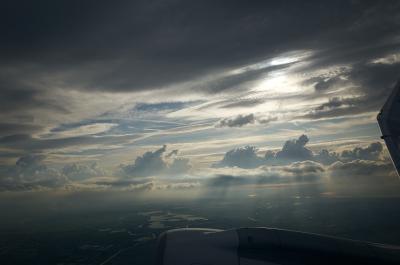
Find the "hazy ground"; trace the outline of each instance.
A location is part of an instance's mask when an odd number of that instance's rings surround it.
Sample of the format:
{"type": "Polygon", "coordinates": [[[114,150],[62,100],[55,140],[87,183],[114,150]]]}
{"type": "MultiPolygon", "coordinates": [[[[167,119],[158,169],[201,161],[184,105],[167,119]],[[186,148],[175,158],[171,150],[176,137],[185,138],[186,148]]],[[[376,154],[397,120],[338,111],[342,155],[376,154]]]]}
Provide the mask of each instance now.
{"type": "Polygon", "coordinates": [[[380,195],[338,194],[328,190],[323,190],[315,184],[251,189],[246,187],[235,190],[223,189],[211,191],[190,197],[191,192],[153,198],[128,192],[62,192],[8,193],[2,194],[0,204],[1,209],[0,264],[150,264],[154,257],[154,250],[157,236],[166,229],[185,227],[208,227],[225,229],[248,226],[264,226],[298,230],[391,244],[400,244],[400,231],[398,227],[400,219],[399,205],[400,197],[393,194],[380,195]]]}

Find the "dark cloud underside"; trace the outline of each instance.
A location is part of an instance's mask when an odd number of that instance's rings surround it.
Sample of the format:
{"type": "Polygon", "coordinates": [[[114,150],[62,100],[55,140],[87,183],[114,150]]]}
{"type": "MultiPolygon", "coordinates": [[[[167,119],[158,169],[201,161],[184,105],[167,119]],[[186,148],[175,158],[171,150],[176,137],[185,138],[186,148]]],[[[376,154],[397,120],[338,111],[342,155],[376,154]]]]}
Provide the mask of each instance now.
{"type": "Polygon", "coordinates": [[[311,1],[254,1],[250,3],[246,1],[202,1],[198,2],[176,1],[119,1],[111,3],[107,1],[43,1],[39,3],[30,1],[9,1],[2,4],[0,25],[2,33],[0,45],[2,64],[17,66],[24,65],[34,65],[38,76],[66,70],[73,72],[73,77],[64,80],[73,87],[107,90],[139,90],[190,79],[205,73],[215,70],[260,60],[261,58],[294,49],[330,49],[363,46],[372,39],[384,40],[398,31],[398,1],[377,2],[373,1],[334,1],[329,2],[311,1]]]}

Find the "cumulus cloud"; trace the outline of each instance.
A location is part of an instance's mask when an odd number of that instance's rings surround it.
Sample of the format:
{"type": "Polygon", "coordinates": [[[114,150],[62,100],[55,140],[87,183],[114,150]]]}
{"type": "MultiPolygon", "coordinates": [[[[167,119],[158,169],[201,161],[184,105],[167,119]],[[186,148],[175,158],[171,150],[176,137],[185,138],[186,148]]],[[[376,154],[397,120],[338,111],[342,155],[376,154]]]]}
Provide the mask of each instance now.
{"type": "Polygon", "coordinates": [[[4,174],[0,179],[0,189],[7,190],[26,190],[44,188],[55,188],[63,186],[69,182],[68,178],[55,169],[49,168],[42,162],[46,157],[43,155],[39,155],[33,154],[21,157],[16,161],[15,166],[9,168],[2,173],[4,174]]]}
{"type": "Polygon", "coordinates": [[[258,156],[257,153],[257,148],[253,146],[244,146],[246,147],[242,147],[231,150],[226,153],[221,161],[213,165],[213,167],[234,167],[236,166],[242,168],[254,168],[259,166],[263,164],[263,158],[258,156]]]}
{"type": "Polygon", "coordinates": [[[50,167],[45,164],[46,155],[39,154],[31,154],[19,157],[13,166],[3,166],[0,171],[0,190],[34,190],[41,189],[64,188],[68,186],[73,185],[86,179],[105,176],[106,171],[100,167],[97,163],[85,164],[82,163],[78,164],[77,163],[67,164],[61,169],[50,167]]]}
{"type": "Polygon", "coordinates": [[[169,164],[167,172],[169,173],[167,174],[176,175],[183,174],[189,171],[191,168],[190,160],[186,158],[175,158],[172,163],[169,164]]]}
{"type": "Polygon", "coordinates": [[[222,168],[216,175],[220,177],[212,183],[217,186],[222,182],[226,183],[241,184],[246,184],[250,183],[241,179],[249,173],[252,177],[257,176],[257,181],[249,179],[250,182],[256,183],[271,183],[293,181],[308,181],[321,180],[321,178],[328,176],[333,180],[337,180],[343,178],[349,181],[358,180],[368,182],[370,177],[378,182],[381,177],[385,178],[393,175],[393,167],[383,154],[383,145],[379,142],[374,142],[365,147],[361,146],[346,149],[340,152],[336,152],[325,149],[317,151],[313,151],[306,146],[310,139],[305,135],[301,135],[299,138],[286,141],[281,150],[277,151],[267,150],[264,157],[257,155],[257,147],[247,146],[231,150],[226,153],[221,161],[213,165],[214,168],[222,168]],[[242,168],[247,170],[247,173],[242,171],[238,172],[235,168],[242,168]],[[231,175],[233,170],[239,174],[235,176],[231,175]]]}
{"type": "Polygon", "coordinates": [[[349,161],[358,159],[363,160],[380,160],[382,159],[383,151],[383,145],[379,142],[375,142],[364,148],[362,147],[357,147],[351,150],[344,150],[341,154],[341,158],[344,160],[349,161]]]}
{"type": "Polygon", "coordinates": [[[339,154],[333,151],[330,151],[326,149],[323,149],[313,155],[313,160],[322,164],[327,165],[331,164],[339,160],[339,154]]]}
{"type": "Polygon", "coordinates": [[[379,142],[375,142],[365,147],[360,146],[350,149],[346,149],[339,153],[325,149],[314,152],[306,146],[310,139],[305,135],[301,135],[298,139],[295,139],[286,141],[281,151],[275,152],[271,151],[267,151],[265,155],[265,160],[269,163],[275,163],[282,164],[295,161],[303,161],[308,160],[318,162],[325,165],[329,165],[337,161],[350,161],[358,159],[365,160],[383,160],[383,145],[379,142]]]}
{"type": "Polygon", "coordinates": [[[364,148],[360,146],[350,149],[343,150],[342,152],[336,152],[325,149],[322,149],[318,151],[313,151],[307,147],[309,140],[308,135],[301,135],[300,138],[287,140],[284,144],[281,150],[277,151],[267,150],[264,157],[258,155],[258,149],[253,146],[248,146],[232,149],[225,154],[222,160],[217,163],[213,164],[213,167],[228,167],[251,168],[255,168],[264,165],[281,165],[290,164],[294,162],[309,161],[317,162],[324,165],[329,165],[335,162],[340,161],[346,162],[358,159],[365,160],[383,160],[383,145],[379,142],[372,143],[364,148]]]}
{"type": "Polygon", "coordinates": [[[178,154],[179,150],[175,149],[176,150],[173,150],[165,156],[168,158],[172,156],[174,156],[178,154]]]}
{"type": "Polygon", "coordinates": [[[167,148],[166,144],[162,147],[154,151],[146,151],[143,155],[136,158],[134,163],[129,165],[125,165],[121,166],[121,170],[123,175],[128,176],[142,177],[158,175],[178,174],[182,174],[187,172],[191,168],[189,160],[184,158],[173,158],[171,162],[166,159],[171,157],[173,155],[178,153],[178,150],[174,150],[165,156],[167,148]]]}
{"type": "Polygon", "coordinates": [[[309,138],[305,135],[301,135],[298,139],[286,141],[281,151],[280,151],[276,153],[276,159],[291,160],[311,160],[313,155],[311,150],[305,147],[308,142],[309,142],[309,138]]]}
{"type": "Polygon", "coordinates": [[[163,158],[163,155],[166,150],[166,145],[155,151],[149,151],[144,153],[143,155],[136,158],[134,164],[129,165],[121,167],[123,171],[126,175],[139,176],[149,176],[158,174],[166,169],[167,165],[163,158]]]}
{"type": "Polygon", "coordinates": [[[21,171],[28,170],[35,171],[40,170],[46,168],[44,167],[46,166],[42,165],[42,161],[46,158],[44,155],[25,155],[27,156],[20,157],[16,162],[16,168],[19,170],[23,170],[21,171]]]}
{"type": "Polygon", "coordinates": [[[139,192],[161,190],[183,190],[210,187],[221,187],[247,185],[295,183],[299,182],[322,183],[329,181],[336,183],[392,183],[397,180],[395,172],[389,160],[384,157],[382,144],[378,142],[363,146],[348,148],[340,152],[335,152],[325,149],[318,151],[313,151],[306,146],[310,139],[302,134],[299,138],[286,141],[280,151],[267,151],[264,157],[259,154],[258,149],[252,145],[230,150],[224,156],[222,160],[204,171],[196,172],[200,175],[187,175],[191,167],[189,159],[177,157],[178,150],[168,151],[165,145],[155,151],[148,151],[135,159],[134,163],[123,166],[119,169],[122,174],[111,177],[106,176],[106,172],[95,163],[89,164],[72,164],[66,165],[60,170],[50,168],[45,164],[46,156],[38,154],[20,157],[11,168],[0,167],[0,190],[28,190],[48,188],[95,189],[111,189],[130,190],[139,192]],[[176,178],[169,178],[164,176],[179,176],[176,178]]]}
{"type": "Polygon", "coordinates": [[[314,155],[312,151],[306,147],[306,146],[309,141],[308,135],[302,135],[297,139],[287,140],[280,151],[275,152],[268,150],[265,155],[265,159],[267,163],[272,163],[285,164],[296,161],[314,160],[314,155]]]}
{"type": "Polygon", "coordinates": [[[87,178],[104,176],[106,173],[104,169],[100,168],[96,162],[94,162],[89,165],[85,164],[76,164],[78,163],[69,164],[65,165],[62,170],[62,173],[66,176],[71,180],[81,180],[87,178]]]}
{"type": "Polygon", "coordinates": [[[136,158],[134,164],[123,166],[114,173],[118,177],[106,177],[109,173],[98,165],[96,162],[88,164],[78,163],[66,164],[61,169],[53,168],[49,168],[44,162],[47,156],[39,154],[26,155],[19,158],[13,166],[0,166],[0,190],[28,190],[48,188],[55,188],[76,189],[80,188],[89,189],[104,189],[113,188],[134,190],[138,191],[142,190],[190,188],[196,186],[195,184],[175,184],[170,186],[171,182],[155,182],[146,176],[163,175],[171,175],[175,176],[185,174],[190,170],[191,166],[189,159],[177,157],[178,150],[173,150],[166,155],[167,146],[164,146],[154,151],[149,151],[136,158]],[[133,179],[126,179],[130,176],[144,177],[143,178],[133,179]],[[123,176],[121,179],[121,172],[123,176]]]}

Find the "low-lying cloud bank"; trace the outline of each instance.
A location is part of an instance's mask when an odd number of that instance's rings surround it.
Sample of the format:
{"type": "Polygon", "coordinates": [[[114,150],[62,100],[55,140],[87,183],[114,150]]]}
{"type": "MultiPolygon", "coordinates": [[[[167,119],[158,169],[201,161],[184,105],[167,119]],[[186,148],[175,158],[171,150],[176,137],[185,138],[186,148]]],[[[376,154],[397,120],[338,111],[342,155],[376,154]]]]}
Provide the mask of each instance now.
{"type": "Polygon", "coordinates": [[[375,142],[366,147],[356,147],[352,149],[345,150],[339,153],[325,149],[314,152],[306,146],[309,141],[308,135],[302,135],[297,139],[292,139],[285,142],[281,150],[277,151],[268,150],[264,156],[259,156],[257,147],[251,146],[247,146],[234,149],[231,150],[226,153],[221,161],[213,165],[214,168],[226,167],[255,168],[264,165],[285,165],[301,161],[313,161],[325,165],[330,165],[336,162],[347,162],[355,160],[367,160],[378,161],[385,160],[383,149],[383,145],[379,142],[375,142]]]}
{"type": "Polygon", "coordinates": [[[235,184],[268,183],[272,183],[328,181],[336,183],[346,183],[351,182],[361,184],[371,184],[378,183],[382,184],[391,183],[399,184],[399,181],[389,158],[385,155],[383,145],[379,142],[372,143],[365,147],[359,146],[338,152],[322,149],[316,152],[313,151],[306,146],[310,139],[306,135],[302,135],[297,139],[287,140],[279,151],[268,150],[263,157],[260,155],[257,148],[253,146],[247,146],[230,150],[226,152],[222,160],[212,165],[213,169],[218,169],[221,173],[216,180],[209,182],[213,185],[219,186],[235,184]],[[224,171],[232,173],[223,175],[224,171]],[[246,176],[248,173],[252,177],[246,176]]]}
{"type": "MultiPolygon", "coordinates": [[[[18,159],[14,166],[6,166],[0,167],[0,191],[9,190],[21,190],[46,189],[75,186],[75,187],[98,188],[128,188],[134,190],[150,190],[157,186],[153,181],[149,181],[146,177],[157,177],[178,176],[187,173],[191,168],[189,159],[178,157],[178,150],[173,150],[167,153],[167,146],[165,145],[154,151],[148,151],[135,159],[133,163],[125,165],[121,165],[115,170],[109,172],[101,167],[96,162],[87,164],[81,163],[77,163],[67,164],[60,168],[49,168],[45,163],[46,155],[36,154],[23,156],[18,159]],[[106,181],[102,181],[104,177],[109,177],[114,176],[106,181]]],[[[163,183],[163,187],[168,188],[173,187],[163,183]]]]}
{"type": "Polygon", "coordinates": [[[269,150],[262,156],[257,148],[252,146],[246,146],[228,151],[220,161],[213,164],[208,168],[197,172],[191,168],[189,159],[179,157],[179,150],[167,151],[167,145],[153,151],[148,151],[135,159],[132,163],[120,166],[111,172],[102,169],[97,163],[87,164],[68,164],[59,169],[47,167],[45,163],[45,155],[29,155],[19,158],[13,166],[0,168],[0,191],[51,189],[57,188],[76,189],[113,189],[134,191],[138,192],[156,190],[183,190],[199,188],[213,188],[246,185],[275,184],[310,182],[324,182],[360,184],[387,184],[399,182],[391,162],[385,154],[383,146],[380,142],[374,142],[365,147],[361,146],[345,149],[339,152],[325,149],[314,151],[307,147],[310,138],[303,134],[299,138],[286,141],[281,149],[277,151],[269,150]]]}
{"type": "Polygon", "coordinates": [[[313,182],[322,180],[325,176],[326,168],[322,165],[316,162],[310,161],[300,161],[285,165],[272,166],[264,165],[256,168],[248,169],[244,169],[236,167],[230,168],[213,168],[210,173],[215,177],[210,177],[207,183],[207,186],[214,187],[224,187],[234,185],[282,184],[289,183],[313,182]]]}

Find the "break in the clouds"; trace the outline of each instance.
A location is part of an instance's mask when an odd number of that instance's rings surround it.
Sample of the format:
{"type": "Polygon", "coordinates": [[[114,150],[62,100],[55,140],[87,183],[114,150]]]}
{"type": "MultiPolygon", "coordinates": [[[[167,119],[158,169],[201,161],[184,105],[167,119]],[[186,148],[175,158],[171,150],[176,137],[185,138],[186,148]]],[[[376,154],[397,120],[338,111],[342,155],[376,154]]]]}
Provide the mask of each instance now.
{"type": "Polygon", "coordinates": [[[321,146],[351,142],[362,143],[377,142],[380,133],[376,125],[375,117],[399,76],[400,5],[398,1],[273,1],[148,1],[28,1],[22,0],[2,4],[0,15],[0,166],[10,174],[2,173],[2,183],[13,183],[8,176],[20,176],[17,182],[32,185],[62,186],[66,183],[112,174],[116,168],[126,177],[182,174],[199,168],[226,167],[258,168],[266,163],[272,166],[287,166],[291,163],[311,161],[326,167],[335,163],[379,160],[383,149],[376,144],[356,150],[352,145],[345,154],[342,150],[315,150],[308,146],[308,137],[321,146]],[[28,167],[15,164],[22,158],[37,155],[46,157],[28,167]],[[166,144],[170,150],[155,148],[166,144]],[[309,135],[294,139],[303,134],[309,135]]]}

